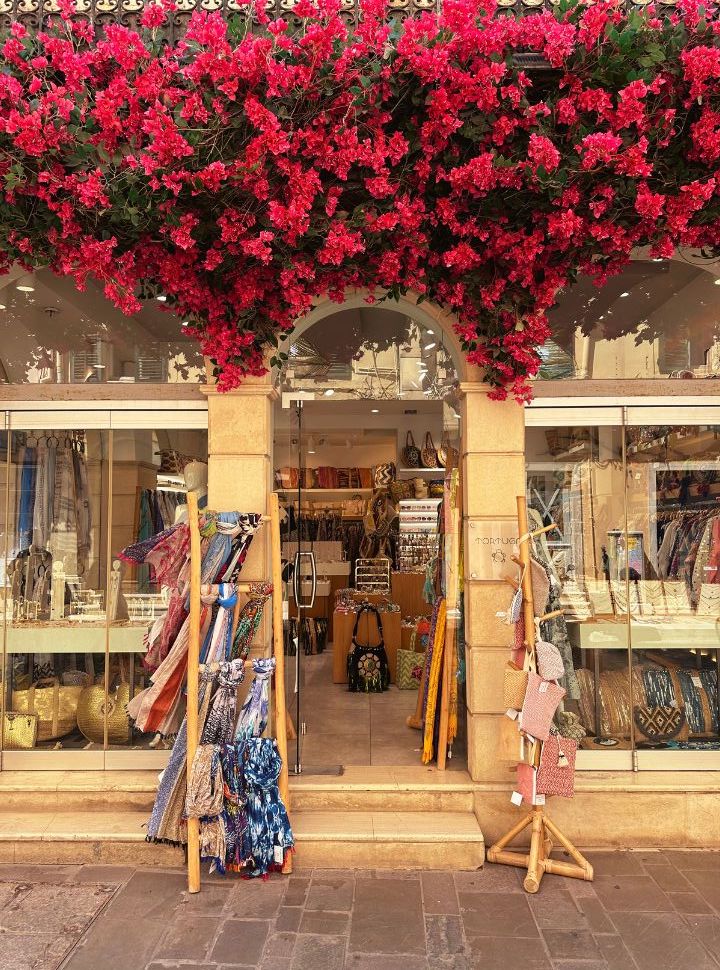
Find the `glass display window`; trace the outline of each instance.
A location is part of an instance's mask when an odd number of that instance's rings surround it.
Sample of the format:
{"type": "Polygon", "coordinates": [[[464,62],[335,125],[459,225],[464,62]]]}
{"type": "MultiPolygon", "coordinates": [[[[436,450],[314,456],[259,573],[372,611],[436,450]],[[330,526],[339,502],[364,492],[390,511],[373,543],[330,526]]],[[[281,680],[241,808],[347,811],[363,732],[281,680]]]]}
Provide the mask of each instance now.
{"type": "MultiPolygon", "coordinates": [[[[535,522],[559,526],[540,547],[554,571],[571,651],[566,655],[565,708],[582,728],[580,767],[720,769],[718,658],[720,654],[720,462],[720,408],[610,408],[586,410],[584,425],[580,408],[529,410],[526,438],[528,504],[535,522]],[[571,412],[573,425],[556,424],[571,412]]],[[[564,642],[562,631],[551,631],[553,642],[564,642]]]]}
{"type": "MultiPolygon", "coordinates": [[[[149,568],[124,562],[120,552],[182,521],[188,487],[207,494],[207,415],[201,410],[188,414],[188,427],[163,427],[156,414],[104,411],[27,411],[10,412],[11,429],[3,433],[2,574],[0,581],[3,665],[2,718],[3,768],[76,768],[150,767],[164,763],[168,746],[157,737],[138,735],[128,721],[124,706],[135,692],[146,685],[154,666],[150,653],[152,624],[171,605],[172,583],[149,568]],[[77,430],[83,417],[88,426],[77,430]]],[[[168,425],[182,419],[182,413],[166,417],[168,425]]]]}

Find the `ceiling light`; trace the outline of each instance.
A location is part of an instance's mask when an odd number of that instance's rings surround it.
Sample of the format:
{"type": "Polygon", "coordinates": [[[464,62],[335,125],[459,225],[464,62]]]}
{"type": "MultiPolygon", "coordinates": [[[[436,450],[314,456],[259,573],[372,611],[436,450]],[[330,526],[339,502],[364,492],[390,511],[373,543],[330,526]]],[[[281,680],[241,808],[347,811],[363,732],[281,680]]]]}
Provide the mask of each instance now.
{"type": "Polygon", "coordinates": [[[100,364],[96,364],[92,366],[97,370],[106,369],[106,365],[100,364]]]}
{"type": "Polygon", "coordinates": [[[186,327],[189,325],[189,321],[185,320],[186,321],[182,321],[182,327],[186,327]]]}
{"type": "Polygon", "coordinates": [[[373,408],[372,410],[371,408],[371,413],[375,413],[373,414],[379,413],[379,409],[375,408],[373,408]]]}
{"type": "Polygon", "coordinates": [[[428,351],[433,349],[437,346],[435,342],[430,342],[432,343],[426,344],[423,349],[428,351]]]}
{"type": "Polygon", "coordinates": [[[630,296],[630,295],[629,291],[625,291],[620,294],[620,298],[625,298],[630,296]]]}
{"type": "Polygon", "coordinates": [[[29,284],[16,284],[16,289],[21,292],[28,292],[26,293],[34,292],[35,287],[29,284]]]}
{"type": "Polygon", "coordinates": [[[330,396],[334,395],[335,392],[333,388],[329,388],[324,391],[324,396],[330,396]]]}
{"type": "Polygon", "coordinates": [[[167,296],[163,294],[156,296],[157,301],[162,302],[166,302],[167,300],[167,296]]]}
{"type": "Polygon", "coordinates": [[[720,286],[720,277],[719,277],[714,280],[714,285],[719,286],[720,286]]]}
{"type": "Polygon", "coordinates": [[[6,306],[4,304],[0,304],[0,310],[6,310],[6,306]]]}

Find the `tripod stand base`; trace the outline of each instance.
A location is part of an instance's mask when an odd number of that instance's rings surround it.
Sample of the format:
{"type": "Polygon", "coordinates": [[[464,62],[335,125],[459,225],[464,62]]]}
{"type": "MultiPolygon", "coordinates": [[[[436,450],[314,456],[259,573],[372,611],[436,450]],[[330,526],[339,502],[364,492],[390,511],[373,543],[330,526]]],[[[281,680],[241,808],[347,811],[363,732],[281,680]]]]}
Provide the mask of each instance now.
{"type": "Polygon", "coordinates": [[[536,807],[487,851],[488,862],[528,869],[523,883],[525,890],[529,893],[533,894],[538,892],[544,873],[550,873],[591,882],[594,876],[593,867],[545,814],[543,808],[536,807]],[[506,848],[527,826],[531,826],[531,840],[529,853],[506,848]],[[554,845],[553,838],[568,852],[574,862],[557,861],[549,858],[554,845]]]}

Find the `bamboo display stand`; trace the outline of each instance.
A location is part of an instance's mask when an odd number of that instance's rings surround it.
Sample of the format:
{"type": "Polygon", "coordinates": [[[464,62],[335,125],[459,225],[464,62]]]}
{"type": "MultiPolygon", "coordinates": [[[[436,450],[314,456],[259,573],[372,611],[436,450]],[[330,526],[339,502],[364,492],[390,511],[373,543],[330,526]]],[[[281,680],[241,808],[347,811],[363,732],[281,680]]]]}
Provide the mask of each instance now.
{"type": "MultiPolygon", "coordinates": [[[[523,885],[526,891],[533,894],[538,892],[544,874],[549,873],[589,881],[593,880],[593,867],[547,816],[543,806],[534,806],[530,812],[487,851],[488,862],[528,869],[523,885]],[[532,828],[529,851],[507,849],[508,845],[528,827],[532,828]],[[561,845],[574,861],[568,862],[554,860],[549,857],[554,847],[553,838],[561,845]]],[[[529,532],[527,508],[525,496],[517,496],[517,509],[520,540],[518,561],[522,568],[523,609],[525,626],[526,648],[534,653],[535,639],[535,616],[532,585],[530,539],[555,528],[554,524],[533,532],[529,532]]],[[[545,621],[563,611],[555,611],[540,618],[545,621]]]]}
{"type": "MultiPolygon", "coordinates": [[[[286,710],[282,607],[282,579],[279,504],[277,494],[270,494],[270,515],[262,517],[263,522],[270,522],[271,534],[272,619],[272,648],[276,663],[274,675],[274,721],[278,751],[283,762],[278,783],[279,792],[289,814],[290,809],[287,758],[287,715],[286,710]]],[[[187,496],[191,562],[190,575],[190,601],[187,682],[187,746],[186,769],[189,777],[199,741],[199,672],[201,597],[201,551],[197,495],[190,491],[187,496]]],[[[198,818],[188,818],[188,832],[187,860],[188,874],[188,892],[199,893],[201,886],[199,838],[200,822],[198,818]]],[[[240,611],[239,597],[234,609],[231,636],[234,637],[240,611]]],[[[250,592],[251,583],[237,583],[238,594],[250,592]]],[[[283,867],[283,873],[293,872],[289,854],[283,867]]]]}

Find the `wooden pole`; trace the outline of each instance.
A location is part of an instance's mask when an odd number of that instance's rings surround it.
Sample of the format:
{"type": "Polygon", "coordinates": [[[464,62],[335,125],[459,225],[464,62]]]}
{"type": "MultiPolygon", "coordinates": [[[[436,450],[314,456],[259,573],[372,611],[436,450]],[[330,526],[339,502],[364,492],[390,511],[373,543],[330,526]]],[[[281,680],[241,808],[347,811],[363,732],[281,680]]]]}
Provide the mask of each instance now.
{"type": "MultiPolygon", "coordinates": [[[[490,862],[524,868],[528,871],[523,884],[528,893],[538,893],[544,873],[550,873],[588,881],[593,879],[593,867],[546,815],[543,806],[533,806],[532,812],[520,821],[488,850],[487,857],[490,862]],[[507,849],[508,844],[529,825],[531,826],[531,840],[528,852],[507,849]],[[571,863],[549,858],[555,837],[575,862],[571,863]]],[[[535,642],[535,621],[532,582],[530,539],[526,500],[525,496],[517,496],[517,509],[520,540],[518,560],[522,567],[522,581],[526,647],[532,654],[532,668],[536,673],[535,642]]],[[[545,619],[558,615],[563,611],[552,611],[539,619],[545,619]]],[[[555,526],[548,526],[531,534],[536,535],[549,530],[555,526]]]]}
{"type": "MultiPolygon", "coordinates": [[[[190,491],[187,495],[191,561],[190,578],[190,601],[187,682],[187,775],[189,779],[198,744],[199,686],[200,622],[201,606],[200,586],[201,582],[201,551],[198,512],[197,495],[190,491]]],[[[187,822],[188,832],[187,858],[188,862],[188,892],[197,894],[200,890],[200,859],[199,838],[200,822],[198,818],[189,818],[187,822]]]]}
{"type": "Polygon", "coordinates": [[[446,573],[446,619],[445,650],[443,660],[443,672],[437,758],[437,768],[444,771],[446,767],[449,726],[449,705],[451,685],[451,679],[454,675],[454,662],[458,621],[457,612],[458,597],[459,501],[459,494],[451,504],[448,517],[450,527],[447,531],[445,567],[446,573]]]}
{"type": "MultiPolygon", "coordinates": [[[[275,662],[275,730],[277,747],[282,761],[282,766],[278,784],[280,795],[289,814],[290,810],[290,797],[288,771],[288,746],[287,715],[285,681],[285,666],[283,624],[282,571],[279,500],[276,493],[270,495],[271,555],[271,579],[273,588],[272,607],[273,651],[275,662]]],[[[285,859],[282,871],[286,874],[292,873],[292,855],[288,854],[285,859]]]]}
{"type": "Polygon", "coordinates": [[[283,764],[279,780],[279,788],[280,794],[288,810],[290,806],[287,757],[287,717],[285,683],[285,664],[283,634],[282,573],[279,504],[277,493],[270,495],[271,541],[271,553],[272,557],[271,572],[273,589],[272,612],[273,638],[273,649],[275,660],[275,719],[278,750],[282,759],[283,764]]]}

